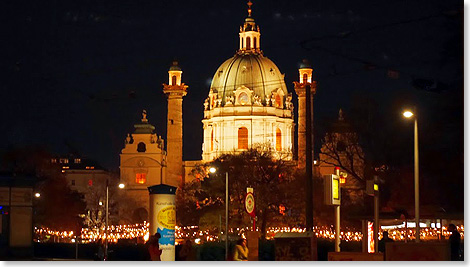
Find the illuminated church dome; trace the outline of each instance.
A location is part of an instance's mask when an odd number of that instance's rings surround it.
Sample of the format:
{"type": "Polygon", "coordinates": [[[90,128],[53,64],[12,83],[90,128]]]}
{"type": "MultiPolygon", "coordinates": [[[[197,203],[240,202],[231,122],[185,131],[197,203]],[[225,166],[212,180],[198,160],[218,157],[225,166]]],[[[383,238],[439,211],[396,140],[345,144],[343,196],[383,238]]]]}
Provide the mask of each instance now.
{"type": "Polygon", "coordinates": [[[202,156],[204,161],[210,161],[225,153],[239,152],[258,146],[269,146],[280,157],[287,160],[292,159],[294,125],[293,114],[292,94],[288,93],[283,74],[271,60],[264,56],[260,48],[260,31],[251,15],[251,2],[249,2],[248,16],[240,29],[239,49],[235,55],[221,64],[215,73],[210,88],[209,95],[204,104],[204,117],[203,121],[204,131],[203,152],[202,156]]]}

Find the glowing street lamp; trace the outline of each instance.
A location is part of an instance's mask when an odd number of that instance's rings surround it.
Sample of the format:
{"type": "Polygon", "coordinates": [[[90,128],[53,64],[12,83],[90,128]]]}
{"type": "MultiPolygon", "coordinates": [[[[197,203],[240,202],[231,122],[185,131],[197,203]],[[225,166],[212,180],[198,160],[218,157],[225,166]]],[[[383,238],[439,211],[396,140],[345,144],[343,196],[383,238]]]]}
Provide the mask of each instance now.
{"type": "MultiPolygon", "coordinates": [[[[226,216],[225,225],[225,232],[226,236],[225,245],[225,260],[228,260],[228,237],[229,239],[228,230],[228,220],[229,200],[229,192],[228,183],[229,179],[228,172],[226,172],[226,190],[225,194],[226,198],[225,203],[226,203],[225,208],[225,218],[226,216]]],[[[214,173],[218,170],[214,167],[210,167],[209,170],[210,173],[214,173]]]]}
{"type": "Polygon", "coordinates": [[[35,192],[35,197],[38,198],[40,198],[41,195],[38,191],[36,194],[35,192]]]}
{"type": "Polygon", "coordinates": [[[420,241],[420,219],[419,196],[419,160],[418,137],[418,125],[417,116],[412,112],[408,110],[407,110],[403,112],[403,116],[409,119],[413,117],[414,117],[414,173],[415,195],[415,213],[416,235],[416,242],[419,243],[420,241]]]}
{"type": "Polygon", "coordinates": [[[125,184],[123,183],[121,183],[117,186],[121,189],[124,189],[125,188],[125,184]]]}
{"type": "Polygon", "coordinates": [[[414,114],[410,111],[408,111],[408,110],[404,112],[403,115],[403,116],[407,118],[411,118],[414,114]]]}

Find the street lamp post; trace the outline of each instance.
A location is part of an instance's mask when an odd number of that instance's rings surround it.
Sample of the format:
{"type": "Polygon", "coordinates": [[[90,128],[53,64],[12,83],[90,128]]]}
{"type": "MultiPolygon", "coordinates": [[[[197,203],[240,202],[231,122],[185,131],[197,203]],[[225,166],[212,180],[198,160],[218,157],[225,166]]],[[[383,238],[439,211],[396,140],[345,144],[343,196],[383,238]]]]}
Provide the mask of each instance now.
{"type": "MultiPolygon", "coordinates": [[[[109,212],[109,181],[110,180],[106,179],[106,197],[105,210],[106,214],[105,219],[105,241],[104,258],[105,262],[108,258],[108,222],[109,216],[108,218],[109,212]]],[[[121,183],[117,186],[121,189],[125,188],[125,184],[121,183]]]]}
{"type": "MultiPolygon", "coordinates": [[[[229,237],[228,230],[229,202],[229,185],[228,180],[229,182],[229,176],[227,171],[225,174],[226,181],[225,182],[225,218],[226,216],[225,223],[225,234],[226,238],[225,243],[225,260],[228,260],[228,241],[229,237]]],[[[214,173],[216,172],[216,168],[214,167],[212,167],[208,170],[212,173],[214,173]]]]}
{"type": "Polygon", "coordinates": [[[414,117],[414,176],[415,198],[415,210],[416,238],[416,242],[419,243],[420,241],[420,220],[419,197],[419,160],[418,137],[418,124],[417,115],[410,111],[405,111],[403,114],[404,117],[409,118],[414,117]]]}
{"type": "Polygon", "coordinates": [[[108,222],[109,204],[109,181],[110,180],[106,179],[106,204],[105,208],[106,212],[105,221],[105,243],[104,258],[105,262],[108,258],[108,222]]]}

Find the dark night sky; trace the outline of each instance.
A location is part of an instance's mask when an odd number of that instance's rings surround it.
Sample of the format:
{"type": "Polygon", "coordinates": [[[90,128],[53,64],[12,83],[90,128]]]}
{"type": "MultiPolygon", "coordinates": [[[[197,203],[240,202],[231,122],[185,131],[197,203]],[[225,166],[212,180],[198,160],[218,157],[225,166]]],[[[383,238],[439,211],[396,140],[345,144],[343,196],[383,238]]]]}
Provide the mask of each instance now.
{"type": "MultiPolygon", "coordinates": [[[[201,158],[203,101],[207,96],[211,79],[218,66],[238,50],[238,30],[247,14],[245,1],[10,1],[1,5],[7,13],[3,17],[2,95],[0,105],[5,108],[1,114],[1,149],[5,150],[11,145],[42,144],[55,153],[67,153],[67,142],[85,156],[95,159],[107,168],[114,169],[119,166],[119,153],[126,135],[140,118],[142,109],[147,109],[149,121],[156,126],[157,134],[166,137],[166,101],[161,84],[167,81],[167,71],[173,59],[177,57],[183,70],[183,81],[189,85],[189,93],[184,99],[184,159],[196,160],[201,158]]],[[[337,117],[337,111],[342,106],[347,119],[352,107],[362,102],[375,107],[371,115],[375,118],[374,131],[386,141],[392,154],[403,155],[387,157],[395,165],[412,164],[412,124],[403,120],[400,114],[403,106],[414,103],[419,108],[422,155],[422,167],[437,158],[460,165],[462,175],[455,180],[463,184],[463,2],[418,0],[414,1],[349,1],[345,0],[327,1],[255,1],[253,7],[253,16],[261,29],[261,47],[265,55],[276,63],[285,76],[289,92],[293,92],[292,82],[296,80],[299,62],[307,57],[315,70],[315,78],[319,83],[315,103],[316,151],[326,122],[337,117]],[[415,89],[410,82],[414,79],[436,80],[447,90],[438,93],[415,89]],[[387,77],[388,69],[399,71],[399,78],[387,77]],[[365,69],[367,63],[376,67],[372,70],[365,69]]]]}

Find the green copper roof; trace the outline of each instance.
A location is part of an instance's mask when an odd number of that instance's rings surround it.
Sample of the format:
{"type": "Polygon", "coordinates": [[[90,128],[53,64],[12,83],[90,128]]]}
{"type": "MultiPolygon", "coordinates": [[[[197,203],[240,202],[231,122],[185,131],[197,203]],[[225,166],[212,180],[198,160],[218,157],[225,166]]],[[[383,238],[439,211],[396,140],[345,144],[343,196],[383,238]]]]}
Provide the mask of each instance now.
{"type": "Polygon", "coordinates": [[[155,127],[147,122],[142,122],[134,125],[135,129],[134,133],[137,134],[152,134],[155,129],[155,127]]]}

